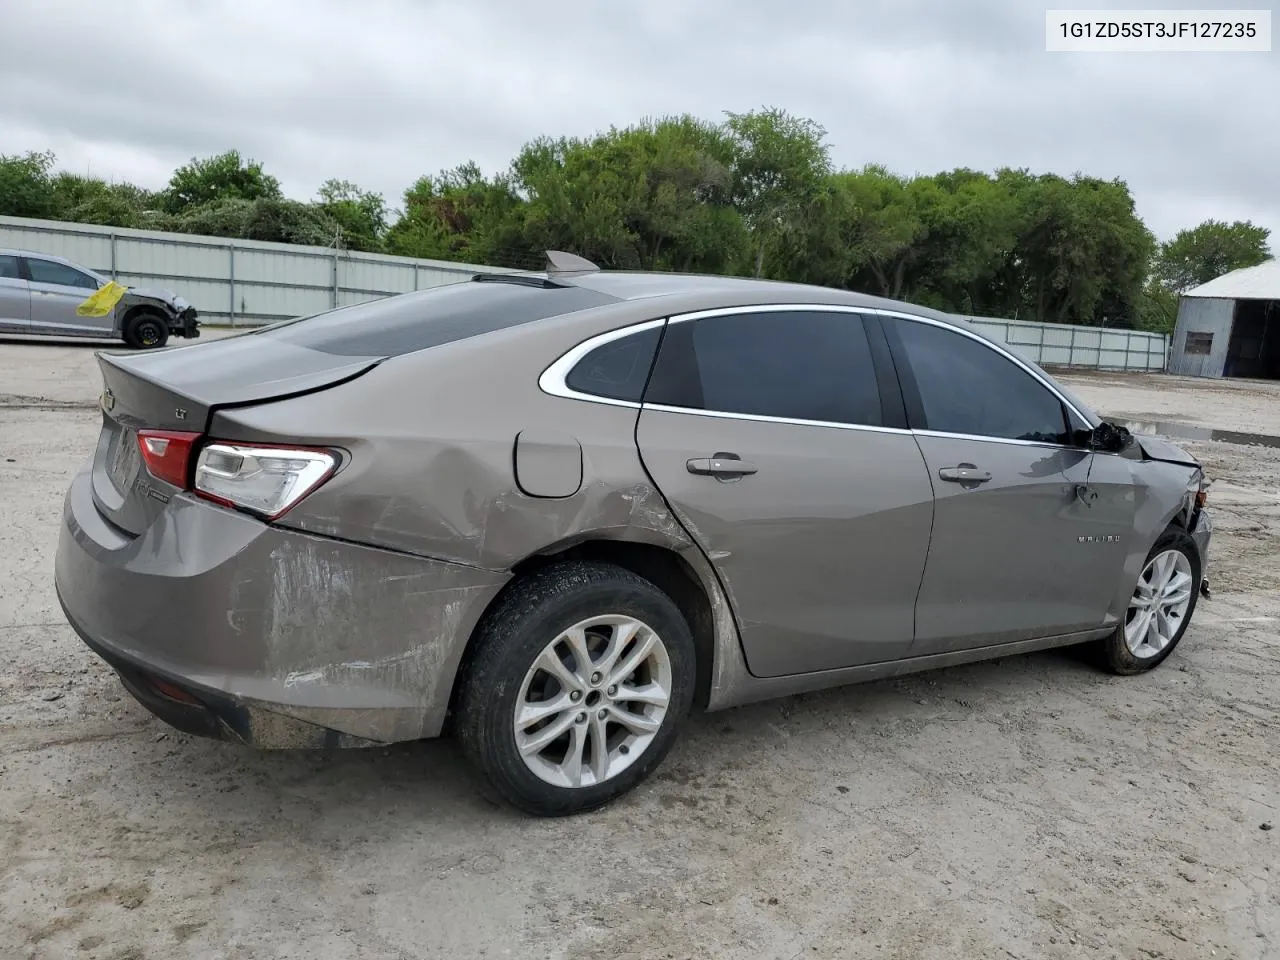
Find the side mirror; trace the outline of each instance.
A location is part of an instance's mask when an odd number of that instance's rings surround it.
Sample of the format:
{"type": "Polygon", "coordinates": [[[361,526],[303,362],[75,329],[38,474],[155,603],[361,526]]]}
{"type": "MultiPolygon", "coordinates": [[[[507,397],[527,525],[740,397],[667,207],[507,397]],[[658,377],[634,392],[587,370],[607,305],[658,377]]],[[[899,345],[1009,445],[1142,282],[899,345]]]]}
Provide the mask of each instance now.
{"type": "Polygon", "coordinates": [[[1132,435],[1127,428],[1103,420],[1091,433],[1090,448],[1107,452],[1119,452],[1125,449],[1132,441],[1132,435]]]}

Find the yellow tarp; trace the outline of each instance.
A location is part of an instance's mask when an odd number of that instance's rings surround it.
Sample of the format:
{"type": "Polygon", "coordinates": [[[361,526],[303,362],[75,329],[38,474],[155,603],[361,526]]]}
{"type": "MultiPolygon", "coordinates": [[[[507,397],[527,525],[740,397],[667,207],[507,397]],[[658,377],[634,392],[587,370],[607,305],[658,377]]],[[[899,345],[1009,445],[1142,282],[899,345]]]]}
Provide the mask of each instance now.
{"type": "Polygon", "coordinates": [[[76,308],[76,315],[84,317],[103,317],[109,314],[127,291],[128,288],[113,281],[109,282],[91,295],[76,308]]]}

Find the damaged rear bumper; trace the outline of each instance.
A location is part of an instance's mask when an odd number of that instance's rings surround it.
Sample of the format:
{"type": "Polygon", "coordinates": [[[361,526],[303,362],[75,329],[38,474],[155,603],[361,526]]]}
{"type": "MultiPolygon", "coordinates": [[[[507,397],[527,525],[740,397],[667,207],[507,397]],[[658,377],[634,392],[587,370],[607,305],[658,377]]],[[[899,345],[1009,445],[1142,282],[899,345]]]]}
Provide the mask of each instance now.
{"type": "Polygon", "coordinates": [[[157,669],[96,641],[86,633],[63,604],[63,608],[69,622],[84,643],[115,670],[123,686],[140,704],[165,723],[183,733],[266,749],[322,749],[379,746],[383,741],[371,740],[294,718],[208,688],[193,685],[186,679],[157,669]]]}
{"type": "Polygon", "coordinates": [[[183,494],[176,495],[146,531],[136,538],[106,522],[93,500],[91,475],[77,476],[68,491],[55,562],[55,588],[70,624],[91,648],[116,669],[132,694],[164,720],[189,732],[266,747],[353,746],[438,736],[443,726],[458,665],[475,621],[508,578],[505,574],[338,541],[281,528],[183,494]]]}

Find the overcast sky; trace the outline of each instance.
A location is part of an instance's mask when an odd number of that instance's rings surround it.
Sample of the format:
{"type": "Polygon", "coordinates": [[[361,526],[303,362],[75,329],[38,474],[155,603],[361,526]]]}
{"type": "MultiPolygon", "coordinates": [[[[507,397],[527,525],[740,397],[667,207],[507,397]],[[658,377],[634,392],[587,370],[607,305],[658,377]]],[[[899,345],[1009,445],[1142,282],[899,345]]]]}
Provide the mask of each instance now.
{"type": "Polygon", "coordinates": [[[64,169],[161,187],[176,164],[233,147],[264,164],[291,196],[307,200],[327,177],[347,178],[384,193],[393,208],[415,177],[474,158],[487,173],[504,168],[525,141],[539,135],[582,135],[649,116],[688,112],[708,119],[769,104],[815,119],[828,130],[834,163],[849,168],[877,162],[903,173],[1009,166],[1125,179],[1136,196],[1139,213],[1161,238],[1206,219],[1250,219],[1273,230],[1273,250],[1280,241],[1280,54],[1046,54],[1043,5],[1019,0],[597,0],[109,0],[4,0],[0,37],[0,153],[52,149],[64,169]]]}

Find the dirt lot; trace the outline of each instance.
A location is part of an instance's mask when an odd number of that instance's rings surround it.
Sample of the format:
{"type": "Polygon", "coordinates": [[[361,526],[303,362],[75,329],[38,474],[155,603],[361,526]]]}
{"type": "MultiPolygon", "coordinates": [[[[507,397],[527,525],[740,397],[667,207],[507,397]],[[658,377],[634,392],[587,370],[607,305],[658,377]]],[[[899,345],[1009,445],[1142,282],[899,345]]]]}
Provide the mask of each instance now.
{"type": "MultiPolygon", "coordinates": [[[[62,492],[96,437],[98,379],[90,347],[0,342],[0,881],[0,958],[175,958],[721,958],[871,957],[876,958],[1272,958],[1280,956],[1280,835],[1262,826],[1280,822],[1280,733],[1276,728],[1280,667],[1280,449],[1215,442],[1187,442],[1215,478],[1214,594],[1167,665],[1149,675],[1121,680],[1097,672],[1068,651],[1021,657],[699,717],[654,781],[610,809],[579,819],[535,823],[479,800],[449,742],[332,755],[262,754],[173,734],[134,704],[62,621],[52,589],[52,560],[62,492]]],[[[1280,386],[1095,375],[1068,378],[1102,412],[1280,435],[1280,386]]]]}

